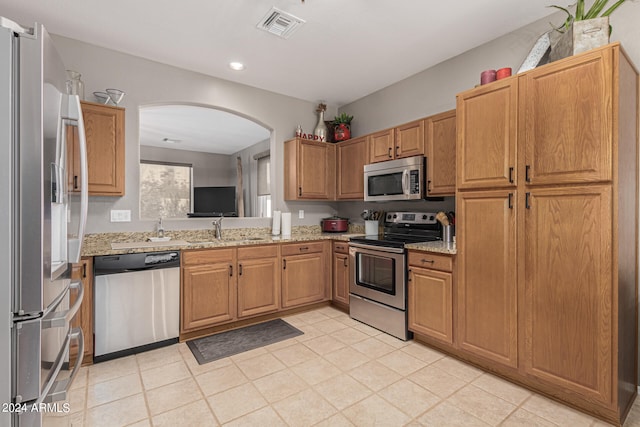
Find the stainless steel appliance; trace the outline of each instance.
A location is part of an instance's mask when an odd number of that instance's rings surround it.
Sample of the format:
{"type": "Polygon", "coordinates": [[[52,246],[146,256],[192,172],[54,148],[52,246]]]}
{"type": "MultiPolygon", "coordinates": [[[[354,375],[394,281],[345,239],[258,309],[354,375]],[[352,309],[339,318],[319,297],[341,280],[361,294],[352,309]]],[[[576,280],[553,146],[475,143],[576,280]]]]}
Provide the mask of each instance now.
{"type": "Polygon", "coordinates": [[[152,349],[178,342],[179,330],[180,284],[180,254],[176,251],[144,253],[95,257],[94,264],[95,283],[94,288],[95,301],[94,332],[94,363],[152,349]]]}
{"type": "Polygon", "coordinates": [[[416,200],[424,198],[425,191],[426,164],[424,155],[375,163],[364,166],[364,201],[385,201],[408,200],[416,200]]]}
{"type": "Polygon", "coordinates": [[[69,367],[69,354],[72,343],[77,345],[79,355],[84,351],[82,329],[69,326],[82,301],[83,291],[81,282],[72,283],[70,279],[70,263],[79,261],[87,208],[86,149],[82,116],[78,96],[67,96],[65,68],[53,46],[50,37],[42,25],[27,28],[0,17],[0,112],[0,206],[0,314],[0,401],[5,405],[0,412],[0,426],[41,426],[44,412],[59,409],[54,403],[65,399],[81,359],[69,367]],[[81,162],[81,189],[78,202],[67,191],[66,130],[68,126],[78,126],[81,162]],[[78,289],[77,301],[69,308],[69,292],[78,289]]]}
{"type": "Polygon", "coordinates": [[[405,244],[441,240],[441,228],[435,213],[413,212],[388,212],[385,217],[383,234],[352,237],[349,244],[350,268],[350,316],[356,319],[405,341],[411,337],[407,327],[407,318],[406,253],[405,244]]]}

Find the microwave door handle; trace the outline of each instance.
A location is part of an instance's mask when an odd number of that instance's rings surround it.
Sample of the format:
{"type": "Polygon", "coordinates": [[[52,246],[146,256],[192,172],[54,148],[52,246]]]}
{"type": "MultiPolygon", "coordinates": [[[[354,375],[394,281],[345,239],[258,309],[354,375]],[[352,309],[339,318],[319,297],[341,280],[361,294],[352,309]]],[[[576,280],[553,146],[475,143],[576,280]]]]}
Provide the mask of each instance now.
{"type": "Polygon", "coordinates": [[[402,173],[402,186],[403,194],[408,197],[410,195],[409,190],[409,171],[408,169],[404,169],[402,173]]]}

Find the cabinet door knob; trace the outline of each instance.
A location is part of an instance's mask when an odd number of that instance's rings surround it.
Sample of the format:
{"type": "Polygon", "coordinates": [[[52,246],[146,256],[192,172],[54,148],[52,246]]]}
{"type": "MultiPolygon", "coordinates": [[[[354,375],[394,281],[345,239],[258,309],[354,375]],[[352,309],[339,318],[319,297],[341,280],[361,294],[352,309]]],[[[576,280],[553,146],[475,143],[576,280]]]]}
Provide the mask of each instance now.
{"type": "Polygon", "coordinates": [[[399,154],[399,146],[396,146],[395,149],[395,155],[398,156],[399,154]]]}
{"type": "Polygon", "coordinates": [[[525,181],[527,182],[531,182],[530,177],[530,165],[525,165],[525,181]]]}
{"type": "Polygon", "coordinates": [[[73,185],[74,189],[78,190],[78,176],[76,175],[74,175],[73,180],[73,185]]]}
{"type": "Polygon", "coordinates": [[[513,175],[514,171],[514,167],[510,167],[509,170],[509,181],[510,183],[514,183],[514,179],[513,175]]]}
{"type": "Polygon", "coordinates": [[[238,275],[241,276],[242,274],[242,264],[239,264],[238,269],[238,275]]]}
{"type": "Polygon", "coordinates": [[[508,207],[509,209],[513,209],[513,205],[512,201],[513,195],[514,194],[510,193],[508,195],[508,207]]]}
{"type": "Polygon", "coordinates": [[[345,258],[344,257],[343,262],[344,267],[348,267],[347,258],[345,258]]]}
{"type": "Polygon", "coordinates": [[[299,250],[301,251],[305,251],[309,249],[308,247],[300,247],[299,250]]]}
{"type": "Polygon", "coordinates": [[[390,158],[394,157],[392,155],[392,149],[390,146],[388,149],[388,157],[390,158]]]}
{"type": "Polygon", "coordinates": [[[283,259],[283,270],[286,270],[286,259],[283,259]]]}
{"type": "Polygon", "coordinates": [[[83,263],[82,268],[82,277],[85,278],[87,277],[87,264],[85,263],[83,263]]]}
{"type": "Polygon", "coordinates": [[[302,190],[300,186],[299,188],[299,197],[303,196],[302,195],[302,190]]]}
{"type": "Polygon", "coordinates": [[[408,271],[408,276],[407,281],[410,282],[412,281],[411,277],[412,273],[412,271],[410,268],[408,271]]]}
{"type": "Polygon", "coordinates": [[[233,265],[229,265],[229,276],[232,277],[233,275],[233,265]]]}
{"type": "Polygon", "coordinates": [[[426,263],[430,263],[432,264],[436,262],[433,260],[422,259],[421,262],[426,263]]]}
{"type": "Polygon", "coordinates": [[[526,209],[530,209],[531,208],[530,201],[530,192],[526,192],[525,195],[525,207],[526,209]]]}

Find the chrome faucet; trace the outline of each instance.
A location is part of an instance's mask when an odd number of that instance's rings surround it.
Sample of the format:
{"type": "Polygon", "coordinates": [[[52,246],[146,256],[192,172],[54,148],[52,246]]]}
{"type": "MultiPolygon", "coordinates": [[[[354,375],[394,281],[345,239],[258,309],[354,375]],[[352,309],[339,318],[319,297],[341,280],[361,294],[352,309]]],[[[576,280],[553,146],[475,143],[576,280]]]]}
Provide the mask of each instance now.
{"type": "Polygon", "coordinates": [[[222,223],[223,217],[221,216],[216,220],[212,221],[212,224],[214,228],[215,234],[215,238],[217,239],[221,239],[222,237],[222,223]]]}
{"type": "Polygon", "coordinates": [[[164,233],[163,220],[161,216],[157,225],[157,237],[162,238],[164,237],[164,233]]]}

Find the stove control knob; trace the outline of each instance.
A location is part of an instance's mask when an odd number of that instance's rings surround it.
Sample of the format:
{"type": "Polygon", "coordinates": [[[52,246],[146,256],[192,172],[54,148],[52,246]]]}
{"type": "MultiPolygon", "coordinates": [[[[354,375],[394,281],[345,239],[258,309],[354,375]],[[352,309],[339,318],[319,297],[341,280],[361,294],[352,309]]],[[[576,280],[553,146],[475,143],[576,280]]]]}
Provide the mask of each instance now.
{"type": "Polygon", "coordinates": [[[393,216],[393,219],[396,219],[397,217],[397,216],[395,213],[393,216]]]}
{"type": "Polygon", "coordinates": [[[435,220],[435,217],[434,216],[430,216],[429,218],[431,221],[435,220]]]}
{"type": "Polygon", "coordinates": [[[426,220],[428,218],[427,215],[423,215],[422,218],[424,220],[426,220]]]}

